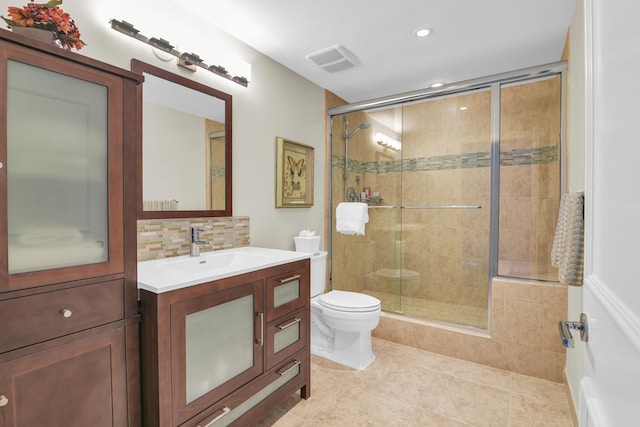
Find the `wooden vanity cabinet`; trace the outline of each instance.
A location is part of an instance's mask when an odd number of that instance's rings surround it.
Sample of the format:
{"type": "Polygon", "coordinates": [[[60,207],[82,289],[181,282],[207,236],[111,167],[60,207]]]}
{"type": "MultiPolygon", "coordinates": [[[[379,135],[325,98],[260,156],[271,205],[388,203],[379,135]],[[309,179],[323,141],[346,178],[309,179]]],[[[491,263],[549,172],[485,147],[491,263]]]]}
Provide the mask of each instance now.
{"type": "Polygon", "coordinates": [[[140,75],[0,29],[0,278],[0,425],[9,427],[54,426],[137,426],[141,424],[139,366],[139,317],[137,308],[136,251],[136,120],[136,88],[141,82],[140,75]]]}
{"type": "Polygon", "coordinates": [[[258,421],[299,389],[303,398],[310,396],[309,305],[309,259],[264,269],[224,279],[161,293],[140,289],[140,306],[142,317],[142,351],[143,425],[148,426],[203,426],[250,425],[258,421]]]}

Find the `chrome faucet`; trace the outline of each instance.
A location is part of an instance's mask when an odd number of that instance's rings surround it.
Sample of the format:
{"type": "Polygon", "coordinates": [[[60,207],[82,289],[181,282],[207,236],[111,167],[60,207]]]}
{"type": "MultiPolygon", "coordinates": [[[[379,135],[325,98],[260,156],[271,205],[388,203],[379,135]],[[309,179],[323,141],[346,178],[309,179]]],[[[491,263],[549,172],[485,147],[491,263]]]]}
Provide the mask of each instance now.
{"type": "Polygon", "coordinates": [[[191,227],[191,242],[190,257],[196,257],[200,256],[200,245],[205,245],[209,243],[208,241],[204,241],[200,240],[199,235],[199,231],[205,231],[196,227],[191,227]]]}

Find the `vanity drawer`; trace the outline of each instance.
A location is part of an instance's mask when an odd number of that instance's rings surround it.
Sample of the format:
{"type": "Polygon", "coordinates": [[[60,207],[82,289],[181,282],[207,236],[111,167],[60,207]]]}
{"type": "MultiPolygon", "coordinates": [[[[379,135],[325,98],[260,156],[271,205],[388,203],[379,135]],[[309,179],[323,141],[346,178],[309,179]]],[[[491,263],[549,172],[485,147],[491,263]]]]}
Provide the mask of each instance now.
{"type": "Polygon", "coordinates": [[[275,407],[286,399],[298,389],[302,387],[308,372],[308,364],[303,353],[292,356],[264,375],[251,386],[252,393],[241,389],[202,412],[199,416],[180,425],[180,427],[211,427],[234,426],[247,426],[256,424],[267,414],[275,407]],[[250,412],[257,409],[255,416],[250,412]]]}
{"type": "Polygon", "coordinates": [[[266,329],[266,369],[270,369],[274,366],[284,361],[292,355],[301,350],[306,346],[306,339],[308,332],[308,317],[304,309],[293,313],[269,324],[266,329]]]}
{"type": "Polygon", "coordinates": [[[266,281],[266,320],[269,322],[295,310],[309,305],[309,275],[308,260],[296,264],[298,268],[293,269],[289,269],[280,274],[269,277],[266,281]]]}
{"type": "Polygon", "coordinates": [[[124,315],[124,280],[120,279],[97,284],[87,285],[12,299],[0,301],[0,323],[2,330],[0,337],[0,353],[58,337],[122,319],[124,315]]]}

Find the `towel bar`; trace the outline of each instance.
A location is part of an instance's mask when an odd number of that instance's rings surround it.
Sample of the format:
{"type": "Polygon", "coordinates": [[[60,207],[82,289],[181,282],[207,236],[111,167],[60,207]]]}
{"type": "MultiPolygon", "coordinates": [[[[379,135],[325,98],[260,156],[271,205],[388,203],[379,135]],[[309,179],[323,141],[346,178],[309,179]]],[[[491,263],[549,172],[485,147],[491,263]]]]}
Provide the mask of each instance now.
{"type": "MultiPolygon", "coordinates": [[[[400,206],[401,209],[480,209],[483,207],[480,205],[441,205],[421,206],[400,206]]],[[[397,208],[396,206],[369,206],[369,209],[388,209],[397,208]]]]}
{"type": "Polygon", "coordinates": [[[480,209],[483,207],[480,205],[433,205],[429,206],[401,206],[402,209],[480,209]]]}

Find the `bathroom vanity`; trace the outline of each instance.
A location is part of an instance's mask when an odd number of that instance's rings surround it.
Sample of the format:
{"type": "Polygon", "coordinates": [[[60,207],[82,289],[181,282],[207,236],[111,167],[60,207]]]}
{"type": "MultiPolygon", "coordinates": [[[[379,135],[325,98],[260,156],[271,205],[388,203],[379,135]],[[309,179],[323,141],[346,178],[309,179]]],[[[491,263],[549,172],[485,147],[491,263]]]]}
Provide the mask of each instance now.
{"type": "Polygon", "coordinates": [[[142,354],[143,420],[145,426],[201,426],[250,425],[259,421],[298,390],[304,399],[310,396],[310,361],[309,254],[287,251],[247,247],[203,253],[198,257],[185,256],[139,263],[140,308],[142,316],[142,354]]]}

